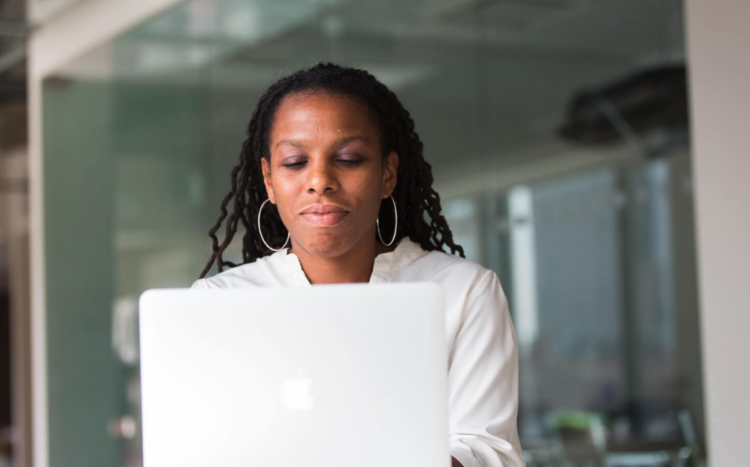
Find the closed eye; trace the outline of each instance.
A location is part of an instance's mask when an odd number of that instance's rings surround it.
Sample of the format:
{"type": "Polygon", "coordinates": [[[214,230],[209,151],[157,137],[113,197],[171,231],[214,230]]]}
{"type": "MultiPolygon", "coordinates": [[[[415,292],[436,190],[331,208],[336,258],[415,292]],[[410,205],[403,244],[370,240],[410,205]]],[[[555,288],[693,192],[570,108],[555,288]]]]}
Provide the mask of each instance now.
{"type": "Polygon", "coordinates": [[[338,159],[338,162],[343,165],[350,166],[355,166],[360,164],[364,161],[361,159],[338,159]]]}
{"type": "Polygon", "coordinates": [[[282,164],[285,168],[294,169],[300,169],[308,162],[304,161],[298,161],[300,162],[295,162],[282,164]]]}

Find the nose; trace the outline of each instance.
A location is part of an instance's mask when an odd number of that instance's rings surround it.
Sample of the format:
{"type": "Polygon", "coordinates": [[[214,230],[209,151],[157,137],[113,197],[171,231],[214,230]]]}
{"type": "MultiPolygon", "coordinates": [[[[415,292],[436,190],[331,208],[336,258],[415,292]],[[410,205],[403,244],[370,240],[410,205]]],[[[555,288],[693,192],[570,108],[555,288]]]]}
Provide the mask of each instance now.
{"type": "Polygon", "coordinates": [[[329,192],[338,190],[338,182],[334,173],[335,167],[328,161],[323,158],[319,158],[311,165],[311,169],[309,172],[308,189],[308,193],[316,193],[319,195],[329,192]]]}

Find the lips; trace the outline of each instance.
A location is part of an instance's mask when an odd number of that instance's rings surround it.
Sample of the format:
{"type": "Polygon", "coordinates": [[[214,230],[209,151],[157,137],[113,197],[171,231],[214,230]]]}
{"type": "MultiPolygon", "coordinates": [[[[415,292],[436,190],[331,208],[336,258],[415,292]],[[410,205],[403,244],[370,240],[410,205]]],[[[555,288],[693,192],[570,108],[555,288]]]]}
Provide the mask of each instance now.
{"type": "Polygon", "coordinates": [[[315,226],[333,226],[341,222],[349,213],[347,210],[340,206],[329,204],[323,205],[312,205],[303,210],[300,214],[306,221],[315,226]]]}

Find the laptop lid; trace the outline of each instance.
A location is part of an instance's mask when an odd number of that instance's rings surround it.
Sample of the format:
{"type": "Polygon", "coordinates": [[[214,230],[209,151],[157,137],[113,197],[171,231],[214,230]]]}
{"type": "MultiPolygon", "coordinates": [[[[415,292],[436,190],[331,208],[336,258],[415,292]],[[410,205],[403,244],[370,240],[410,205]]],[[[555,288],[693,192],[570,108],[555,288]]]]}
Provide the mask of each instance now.
{"type": "Polygon", "coordinates": [[[449,466],[447,423],[447,357],[442,290],[435,283],[375,285],[333,285],[298,288],[262,288],[207,290],[164,289],[146,291],[140,298],[140,336],[144,467],[266,466],[285,467],[314,466],[338,467],[449,466]]]}

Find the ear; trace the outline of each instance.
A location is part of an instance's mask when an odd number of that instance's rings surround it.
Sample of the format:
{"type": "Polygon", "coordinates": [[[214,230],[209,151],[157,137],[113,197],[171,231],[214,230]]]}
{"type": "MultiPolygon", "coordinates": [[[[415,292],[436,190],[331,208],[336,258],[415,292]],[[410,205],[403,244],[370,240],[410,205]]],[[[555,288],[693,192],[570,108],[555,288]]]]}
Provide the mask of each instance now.
{"type": "Polygon", "coordinates": [[[273,187],[271,181],[271,172],[269,163],[265,157],[261,157],[261,166],[264,182],[265,187],[269,198],[272,204],[275,204],[275,196],[273,191],[273,187]]]}
{"type": "Polygon", "coordinates": [[[397,152],[393,151],[388,154],[388,155],[383,162],[383,192],[382,197],[386,198],[392,194],[396,187],[397,181],[399,162],[399,156],[397,152]]]}

